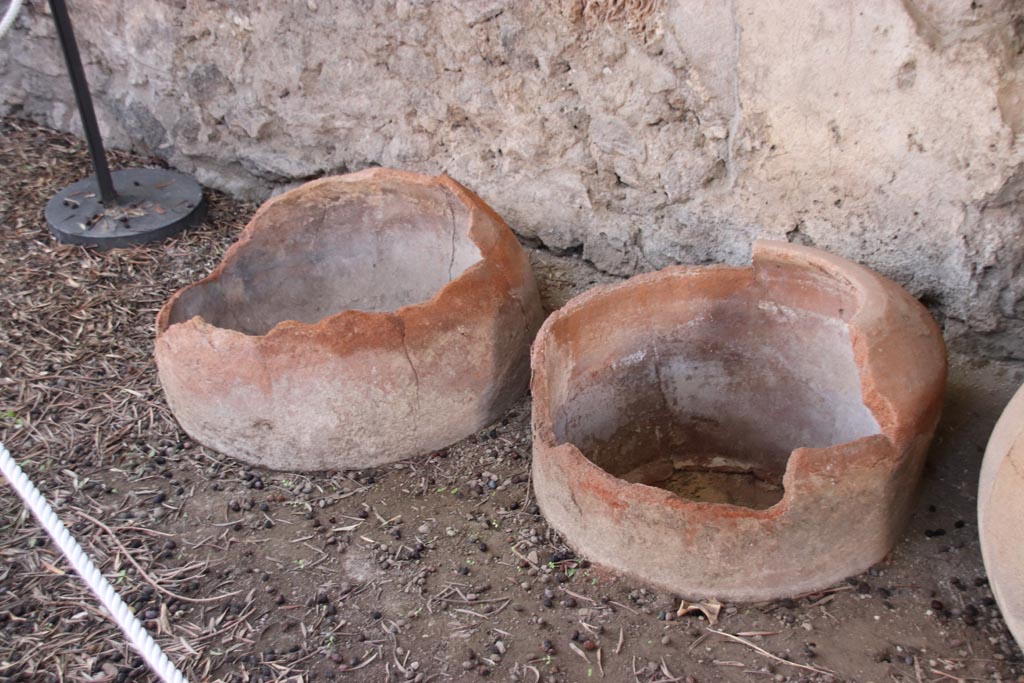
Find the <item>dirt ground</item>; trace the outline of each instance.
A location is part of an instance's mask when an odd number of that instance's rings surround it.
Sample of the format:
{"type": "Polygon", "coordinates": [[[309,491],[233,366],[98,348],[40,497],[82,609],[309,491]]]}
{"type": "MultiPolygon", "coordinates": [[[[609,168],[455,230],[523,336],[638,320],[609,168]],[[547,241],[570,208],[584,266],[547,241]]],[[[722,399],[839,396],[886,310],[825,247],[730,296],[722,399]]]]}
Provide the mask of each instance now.
{"type": "MultiPolygon", "coordinates": [[[[0,436],[168,653],[193,681],[520,681],[668,683],[672,681],[1024,681],[1024,663],[992,601],[978,549],[975,507],[976,480],[985,443],[999,412],[1024,377],[1024,365],[954,357],[945,408],[912,520],[889,558],[866,573],[814,595],[753,605],[725,605],[715,626],[700,616],[674,617],[679,597],[612,575],[574,556],[540,516],[531,496],[529,402],[526,397],[499,422],[440,453],[370,471],[305,475],[246,467],[194,443],[177,427],[162,397],[151,354],[154,313],[173,291],[210,271],[256,207],[213,193],[206,224],[166,244],[102,253],[58,245],[46,234],[41,207],[57,188],[90,172],[80,141],[10,118],[0,126],[0,436]]],[[[0,486],[0,681],[154,681],[7,486],[0,486]]],[[[597,282],[610,280],[577,259],[534,250],[531,255],[549,310],[597,282]]],[[[114,167],[148,161],[114,153],[114,167]]]]}

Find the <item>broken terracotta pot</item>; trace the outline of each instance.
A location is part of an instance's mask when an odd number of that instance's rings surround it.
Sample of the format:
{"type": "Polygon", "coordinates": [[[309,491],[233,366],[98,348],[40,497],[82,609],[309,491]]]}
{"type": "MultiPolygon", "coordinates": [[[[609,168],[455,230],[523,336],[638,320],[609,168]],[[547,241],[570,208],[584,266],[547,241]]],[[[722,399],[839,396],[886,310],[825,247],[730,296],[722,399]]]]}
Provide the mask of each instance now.
{"type": "Polygon", "coordinates": [[[265,203],[210,276],[176,293],[158,314],[155,354],[160,378],[172,410],[184,430],[204,445],[238,458],[275,469],[302,470],[364,468],[434,451],[457,441],[499,417],[526,390],[529,374],[528,347],[543,316],[528,258],[503,220],[475,195],[448,177],[428,177],[394,170],[374,169],[310,182],[265,203]]]}
{"type": "Polygon", "coordinates": [[[879,561],[894,544],[908,514],[940,409],[946,374],[946,354],[939,330],[924,308],[896,284],[863,267],[815,249],[782,243],[756,242],[752,267],[675,267],[588,291],[551,316],[542,327],[532,351],[534,478],[537,500],[550,523],[586,558],[686,597],[749,601],[795,595],[824,588],[879,561]]]}
{"type": "Polygon", "coordinates": [[[1020,388],[1005,409],[990,438],[983,461],[980,479],[978,517],[982,553],[991,588],[1007,625],[1019,644],[1024,645],[1024,546],[1021,529],[1024,524],[1024,387],[1020,388]]]}

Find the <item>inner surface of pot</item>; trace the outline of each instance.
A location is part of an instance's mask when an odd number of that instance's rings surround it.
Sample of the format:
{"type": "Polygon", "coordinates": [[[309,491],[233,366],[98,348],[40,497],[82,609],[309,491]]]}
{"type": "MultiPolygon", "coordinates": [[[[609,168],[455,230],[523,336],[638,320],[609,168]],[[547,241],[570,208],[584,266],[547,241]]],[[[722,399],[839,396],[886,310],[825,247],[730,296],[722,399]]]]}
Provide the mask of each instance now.
{"type": "Polygon", "coordinates": [[[257,230],[238,258],[229,262],[219,275],[184,292],[170,314],[170,325],[199,315],[212,325],[254,335],[264,334],[284,320],[313,323],[346,310],[389,311],[430,300],[438,291],[483,257],[468,233],[468,209],[454,194],[441,185],[336,183],[308,187],[279,199],[253,220],[269,223],[280,222],[280,230],[257,230]]]}
{"type": "MultiPolygon", "coordinates": [[[[615,322],[614,307],[596,307],[585,323],[606,330],[606,354],[576,355],[559,389],[552,424],[557,441],[574,444],[590,460],[614,476],[633,482],[664,488],[686,499],[764,509],[778,502],[784,495],[782,480],[790,453],[798,447],[826,447],[879,433],[877,421],[864,404],[847,323],[842,317],[766,299],[755,285],[716,300],[674,310],[671,303],[659,311],[668,319],[624,326],[615,322]]],[[[579,329],[580,321],[561,330],[579,329]]],[[[643,300],[639,292],[631,293],[636,301],[643,300]]]]}

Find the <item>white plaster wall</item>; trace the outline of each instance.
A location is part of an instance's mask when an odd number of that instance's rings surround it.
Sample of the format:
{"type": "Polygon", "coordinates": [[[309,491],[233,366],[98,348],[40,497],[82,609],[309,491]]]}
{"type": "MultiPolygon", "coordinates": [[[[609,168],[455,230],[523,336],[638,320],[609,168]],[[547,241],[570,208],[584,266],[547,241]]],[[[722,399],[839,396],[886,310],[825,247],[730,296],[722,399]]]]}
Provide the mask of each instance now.
{"type": "MultiPolygon", "coordinates": [[[[213,187],[258,198],[297,180],[379,164],[450,175],[479,192],[520,234],[558,250],[577,249],[603,270],[623,275],[676,263],[745,262],[758,235],[810,243],[862,262],[899,281],[931,307],[954,343],[972,343],[991,355],[1024,358],[1024,224],[1019,203],[1024,181],[1019,133],[1024,130],[1024,6],[1011,0],[976,3],[940,0],[622,0],[403,0],[377,3],[371,0],[74,0],[70,4],[108,142],[156,153],[213,187]]],[[[79,127],[46,3],[32,0],[0,48],[0,111],[76,131],[79,127]]]]}

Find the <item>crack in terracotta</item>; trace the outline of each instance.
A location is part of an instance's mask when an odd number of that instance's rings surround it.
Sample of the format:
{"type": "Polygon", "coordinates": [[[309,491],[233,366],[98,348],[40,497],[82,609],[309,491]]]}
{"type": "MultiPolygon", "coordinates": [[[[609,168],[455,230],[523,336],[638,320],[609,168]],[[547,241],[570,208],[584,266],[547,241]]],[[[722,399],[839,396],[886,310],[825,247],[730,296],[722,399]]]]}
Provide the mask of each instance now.
{"type": "Polygon", "coordinates": [[[410,369],[413,375],[414,385],[414,399],[416,420],[415,418],[412,423],[414,438],[418,430],[420,410],[420,386],[419,375],[415,364],[410,355],[408,347],[405,321],[399,316],[395,316],[401,331],[402,348],[410,369]]]}

